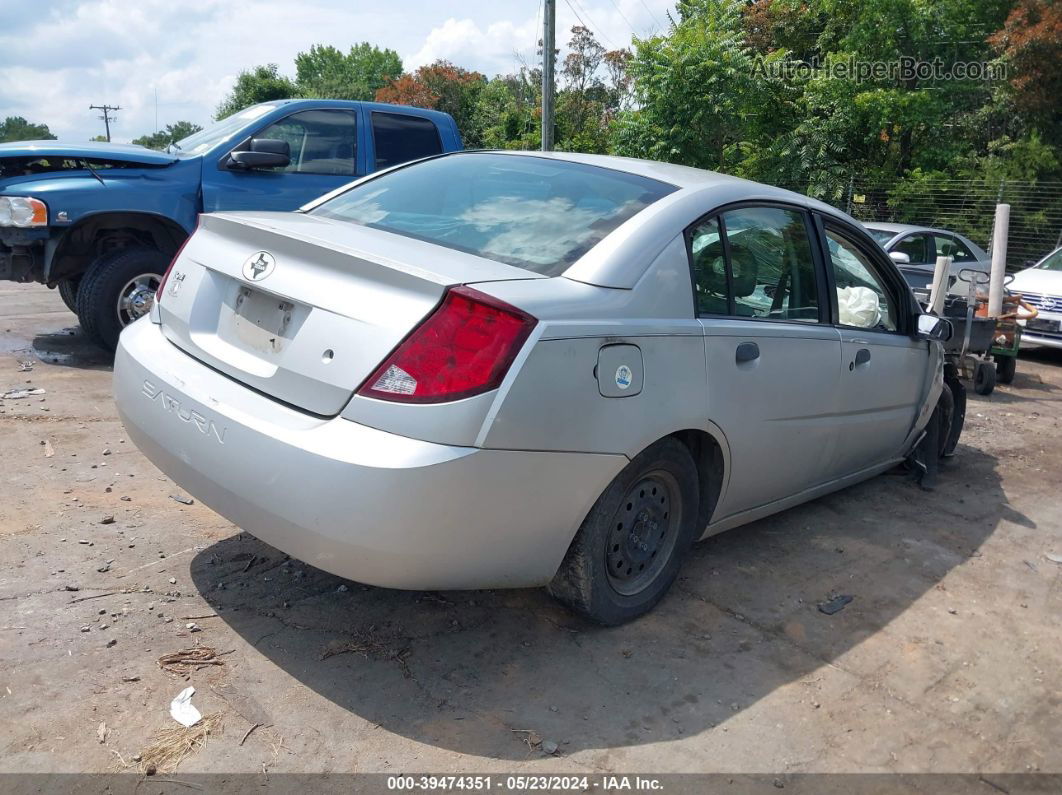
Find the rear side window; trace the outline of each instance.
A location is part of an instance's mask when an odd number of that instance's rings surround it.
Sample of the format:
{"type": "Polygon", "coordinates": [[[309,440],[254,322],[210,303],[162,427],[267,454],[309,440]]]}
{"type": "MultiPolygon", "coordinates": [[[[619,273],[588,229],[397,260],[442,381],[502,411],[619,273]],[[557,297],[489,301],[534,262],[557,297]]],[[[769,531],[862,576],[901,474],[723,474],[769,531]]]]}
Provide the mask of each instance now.
{"type": "Polygon", "coordinates": [[[771,207],[748,207],[725,212],[719,217],[699,222],[690,232],[690,249],[698,314],[727,314],[741,317],[818,323],[820,317],[816,269],[804,214],[800,211],[771,207]]]}
{"type": "Polygon", "coordinates": [[[934,235],[936,250],[934,258],[934,264],[936,257],[945,256],[952,257],[954,262],[971,262],[977,260],[966,246],[957,239],[953,237],[945,235],[934,235]]]}
{"type": "Polygon", "coordinates": [[[648,178],[607,168],[533,156],[486,153],[457,153],[416,163],[372,178],[319,205],[310,213],[407,236],[515,266],[546,276],[558,276],[621,224],[657,200],[676,190],[675,186],[648,178]]]}
{"type": "Polygon", "coordinates": [[[373,112],[371,116],[375,149],[375,168],[378,170],[420,158],[440,154],[443,149],[436,125],[430,119],[403,114],[380,112],[373,112]]]}

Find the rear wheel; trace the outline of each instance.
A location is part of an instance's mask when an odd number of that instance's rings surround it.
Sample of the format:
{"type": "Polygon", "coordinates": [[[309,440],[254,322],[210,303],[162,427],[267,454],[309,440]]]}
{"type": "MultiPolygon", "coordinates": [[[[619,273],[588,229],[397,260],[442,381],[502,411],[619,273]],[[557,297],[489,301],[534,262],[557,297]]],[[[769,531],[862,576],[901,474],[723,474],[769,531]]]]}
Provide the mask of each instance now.
{"type": "Polygon", "coordinates": [[[154,249],[142,248],[125,248],[102,255],[90,267],[83,278],[77,294],[77,312],[82,328],[97,343],[110,350],[115,350],[121,329],[148,313],[153,305],[155,292],[169,263],[169,257],[154,249]]]}
{"type": "Polygon", "coordinates": [[[57,285],[58,292],[65,305],[73,312],[77,313],[77,296],[79,285],[81,280],[81,276],[77,276],[69,279],[60,280],[57,285]]]}
{"type": "Polygon", "coordinates": [[[996,365],[996,379],[998,383],[1007,384],[1012,384],[1016,371],[1017,357],[1008,355],[996,355],[994,358],[996,365]]]}
{"type": "Polygon", "coordinates": [[[557,574],[548,587],[551,594],[573,610],[604,626],[621,624],[648,612],[665,594],[677,575],[683,556],[695,539],[699,489],[696,466],[686,446],[671,437],[655,443],[629,463],[599,498],[581,526],[557,574]]]}
{"type": "Polygon", "coordinates": [[[996,384],[996,367],[993,362],[981,361],[976,364],[974,378],[974,391],[978,394],[986,396],[993,392],[996,384]]]}

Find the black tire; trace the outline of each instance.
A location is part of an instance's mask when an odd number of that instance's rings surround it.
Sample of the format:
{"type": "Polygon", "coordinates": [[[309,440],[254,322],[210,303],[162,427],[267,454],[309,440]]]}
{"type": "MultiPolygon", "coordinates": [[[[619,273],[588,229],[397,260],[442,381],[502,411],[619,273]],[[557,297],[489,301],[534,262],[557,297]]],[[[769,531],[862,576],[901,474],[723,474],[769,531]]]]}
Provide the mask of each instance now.
{"type": "Polygon", "coordinates": [[[974,382],[974,390],[977,394],[985,396],[990,395],[994,390],[996,383],[996,371],[995,364],[991,362],[978,362],[975,369],[974,382]]]}
{"type": "Polygon", "coordinates": [[[1017,357],[1006,355],[995,355],[994,360],[996,364],[996,382],[1003,384],[1011,384],[1015,376],[1016,372],[1017,357]]]}
{"type": "Polygon", "coordinates": [[[699,490],[696,466],[687,447],[672,437],[657,442],[635,457],[612,481],[586,516],[548,590],[554,597],[574,611],[595,622],[607,626],[619,625],[645,614],[657,604],[674,582],[685,554],[696,539],[699,490]]]}
{"type": "Polygon", "coordinates": [[[952,396],[951,425],[943,449],[943,457],[953,456],[963,430],[965,421],[967,401],[965,387],[959,379],[957,373],[953,367],[945,372],[945,389],[949,390],[952,396]]]}
{"type": "Polygon", "coordinates": [[[81,275],[68,279],[60,280],[57,285],[58,292],[62,300],[70,311],[77,313],[77,295],[81,279],[81,275]]]}
{"type": "Polygon", "coordinates": [[[102,255],[89,267],[82,280],[77,297],[77,312],[82,328],[88,336],[104,348],[113,351],[116,347],[119,335],[124,326],[136,319],[131,311],[121,308],[119,303],[123,294],[135,289],[130,286],[132,281],[144,277],[144,293],[148,292],[151,285],[157,285],[169,264],[169,257],[154,249],[142,248],[125,248],[102,255]]]}

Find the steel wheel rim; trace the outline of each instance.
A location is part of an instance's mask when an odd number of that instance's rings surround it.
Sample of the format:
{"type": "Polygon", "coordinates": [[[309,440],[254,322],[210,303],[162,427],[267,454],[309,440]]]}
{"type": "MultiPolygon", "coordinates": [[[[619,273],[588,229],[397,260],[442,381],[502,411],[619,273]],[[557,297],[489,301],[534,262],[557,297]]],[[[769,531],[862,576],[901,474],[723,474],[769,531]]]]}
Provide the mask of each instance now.
{"type": "Polygon", "coordinates": [[[676,544],[682,520],[682,508],[678,483],[671,474],[662,470],[656,470],[642,477],[625,495],[612,519],[604,550],[607,577],[610,585],[617,593],[626,596],[636,595],[648,587],[666,565],[676,544]]]}
{"type": "Polygon", "coordinates": [[[117,303],[117,312],[120,322],[123,327],[149,313],[154,304],[155,296],[162,277],[155,273],[145,273],[136,276],[128,281],[120,291],[117,303]]]}

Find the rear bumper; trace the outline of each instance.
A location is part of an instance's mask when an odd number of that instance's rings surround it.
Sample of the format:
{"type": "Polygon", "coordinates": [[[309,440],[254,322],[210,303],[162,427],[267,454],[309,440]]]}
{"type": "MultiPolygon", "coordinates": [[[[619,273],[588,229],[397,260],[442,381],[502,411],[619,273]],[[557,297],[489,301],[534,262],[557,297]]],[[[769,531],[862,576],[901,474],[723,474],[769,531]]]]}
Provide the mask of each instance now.
{"type": "Polygon", "coordinates": [[[145,318],[123,331],[115,359],[114,389],[120,415],[132,440],[151,461],[195,497],[243,529],[296,558],[343,577],[378,586],[414,589],[450,589],[534,586],[550,581],[582,520],[606,485],[627,462],[621,455],[490,450],[434,444],[391,434],[340,418],[324,419],[309,416],[273,401],[204,366],[165,339],[159,327],[145,318]]]}

